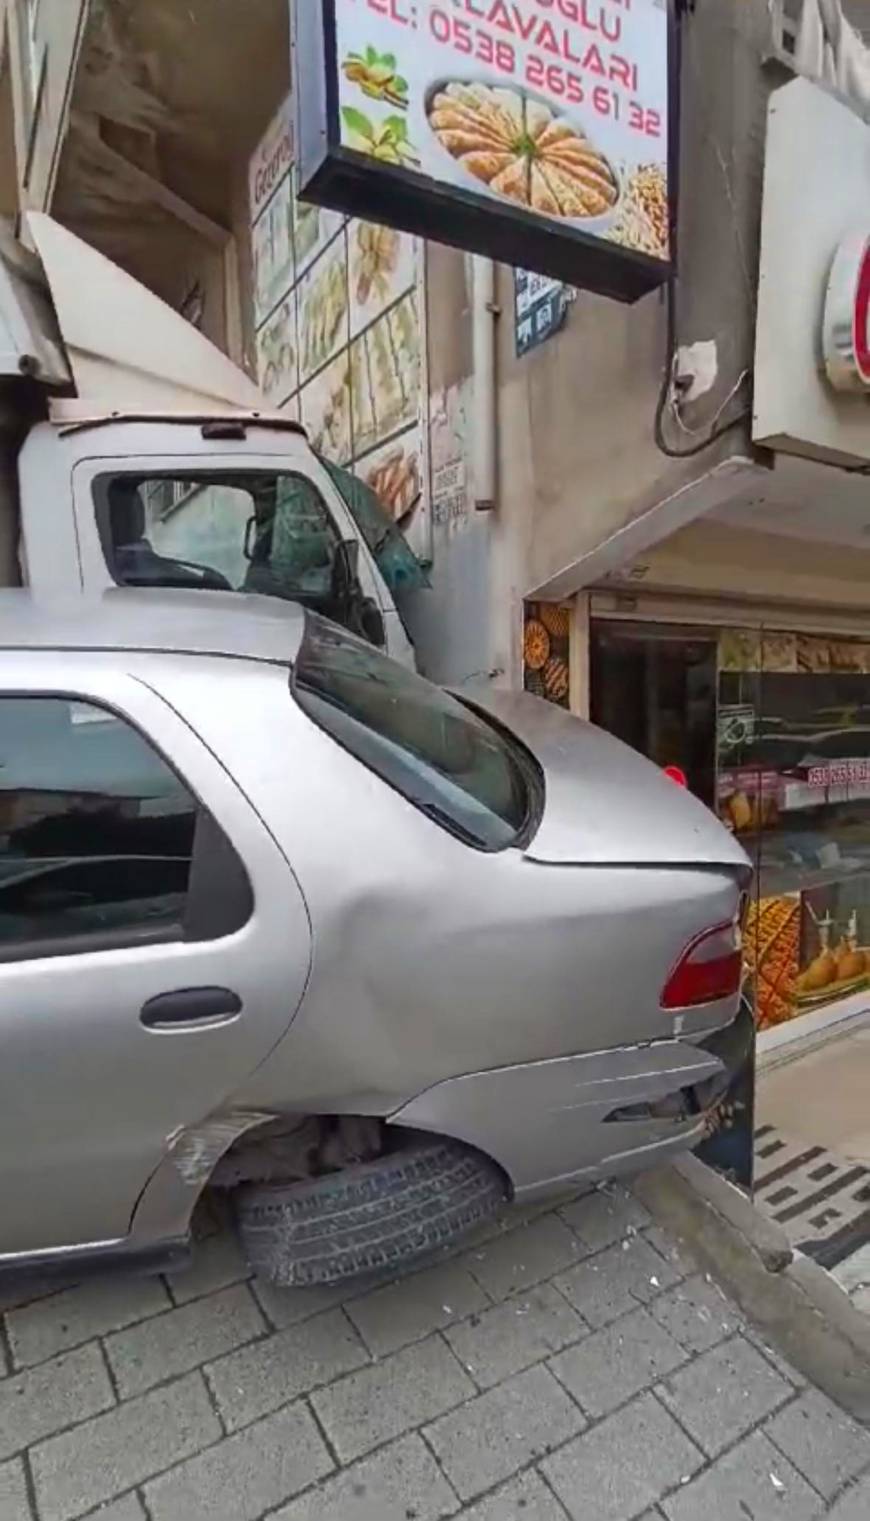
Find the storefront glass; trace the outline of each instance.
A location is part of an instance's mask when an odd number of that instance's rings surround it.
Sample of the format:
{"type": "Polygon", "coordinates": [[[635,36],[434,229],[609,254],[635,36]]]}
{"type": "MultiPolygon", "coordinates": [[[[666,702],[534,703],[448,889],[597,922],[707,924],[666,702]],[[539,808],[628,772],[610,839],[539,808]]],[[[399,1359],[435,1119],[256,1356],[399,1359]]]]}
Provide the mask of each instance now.
{"type": "Polygon", "coordinates": [[[747,928],[747,957],[756,982],[756,1015],[760,1030],[778,1026],[870,988],[870,643],[792,634],[729,630],[720,636],[717,795],[718,813],[743,841],[757,864],[758,895],[747,928]]]}

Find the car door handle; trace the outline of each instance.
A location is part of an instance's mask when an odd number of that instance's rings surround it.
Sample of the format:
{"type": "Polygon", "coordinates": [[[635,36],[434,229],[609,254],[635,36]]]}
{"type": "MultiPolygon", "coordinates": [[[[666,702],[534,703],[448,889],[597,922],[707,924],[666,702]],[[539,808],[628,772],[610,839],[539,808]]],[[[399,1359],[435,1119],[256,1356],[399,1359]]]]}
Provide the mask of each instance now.
{"type": "Polygon", "coordinates": [[[242,1010],[242,1002],[236,993],[229,989],[221,987],[198,987],[178,990],[151,998],[143,1006],[140,1013],[140,1021],[146,1028],[161,1030],[198,1023],[207,1024],[224,1023],[238,1016],[242,1010]]]}

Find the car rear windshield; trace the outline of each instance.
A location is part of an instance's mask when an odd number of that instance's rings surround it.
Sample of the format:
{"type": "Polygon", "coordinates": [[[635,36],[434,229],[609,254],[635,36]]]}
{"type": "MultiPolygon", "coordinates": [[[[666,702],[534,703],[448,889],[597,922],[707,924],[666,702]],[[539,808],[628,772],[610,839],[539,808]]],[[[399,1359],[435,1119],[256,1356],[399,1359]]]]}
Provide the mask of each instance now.
{"type": "Polygon", "coordinates": [[[451,695],[315,615],[306,616],[306,634],[294,667],[293,688],[298,703],[319,727],[437,823],[476,848],[495,852],[516,843],[526,832],[534,804],[536,782],[532,765],[520,748],[451,695]]]}

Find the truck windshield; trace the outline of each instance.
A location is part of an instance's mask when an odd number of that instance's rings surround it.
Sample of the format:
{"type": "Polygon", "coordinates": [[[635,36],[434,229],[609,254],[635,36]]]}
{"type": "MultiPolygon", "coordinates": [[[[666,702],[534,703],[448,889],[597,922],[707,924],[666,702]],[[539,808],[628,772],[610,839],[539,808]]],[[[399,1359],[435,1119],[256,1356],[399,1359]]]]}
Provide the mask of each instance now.
{"type": "Polygon", "coordinates": [[[538,788],[532,764],[523,751],[452,696],[320,618],[308,614],[305,635],[296,663],[292,684],[297,703],[318,726],[439,825],[479,850],[498,851],[518,842],[527,829],[538,788]]]}

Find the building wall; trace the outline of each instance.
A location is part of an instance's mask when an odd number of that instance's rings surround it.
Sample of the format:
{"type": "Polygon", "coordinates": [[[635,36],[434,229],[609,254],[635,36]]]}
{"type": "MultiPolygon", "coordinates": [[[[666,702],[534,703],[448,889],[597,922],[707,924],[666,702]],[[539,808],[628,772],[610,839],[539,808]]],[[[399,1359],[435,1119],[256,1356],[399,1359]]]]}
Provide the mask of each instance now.
{"type": "MultiPolygon", "coordinates": [[[[664,292],[654,293],[629,307],[580,291],[561,332],[525,357],[516,358],[512,271],[501,270],[499,282],[499,512],[495,541],[491,662],[516,674],[520,600],[536,592],[563,597],[588,583],[583,560],[604,541],[728,457],[747,453],[748,431],[746,423],[694,459],[670,460],[657,450],[653,435],[654,412],[666,361],[666,305],[664,292]]],[[[746,409],[752,357],[766,103],[775,78],[761,66],[770,30],[766,0],[746,0],[740,4],[699,6],[684,22],[679,238],[678,343],[715,342],[717,373],[714,387],[687,411],[687,424],[703,438],[716,411],[743,376],[727,415],[746,409]]],[[[672,425],[669,432],[678,448],[694,442],[672,425]]]]}
{"type": "Polygon", "coordinates": [[[870,550],[843,545],[803,540],[703,519],[680,530],[627,568],[624,575],[611,577],[610,585],[626,584],[639,591],[652,590],[709,597],[733,597],[766,605],[812,603],[838,609],[866,610],[867,588],[870,583],[870,550]]]}

